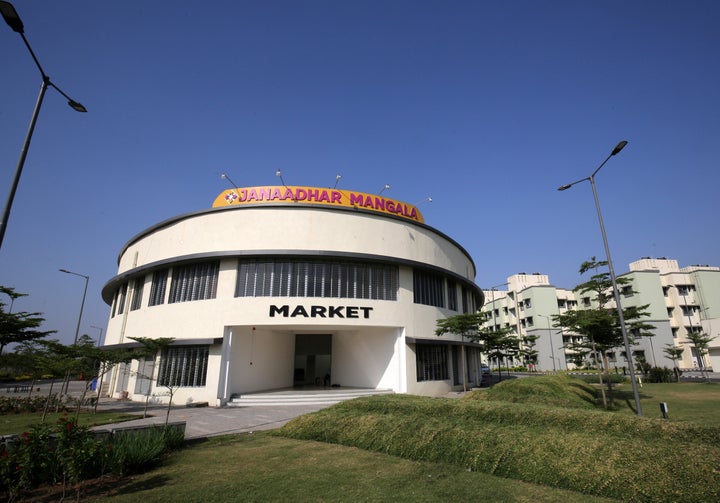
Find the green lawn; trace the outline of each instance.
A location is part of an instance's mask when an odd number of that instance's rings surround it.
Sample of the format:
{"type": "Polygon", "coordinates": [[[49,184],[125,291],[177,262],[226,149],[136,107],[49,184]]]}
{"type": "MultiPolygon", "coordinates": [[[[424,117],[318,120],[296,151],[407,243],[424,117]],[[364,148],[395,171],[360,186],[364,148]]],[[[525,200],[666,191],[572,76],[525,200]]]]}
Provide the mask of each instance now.
{"type": "MultiPolygon", "coordinates": [[[[203,502],[226,501],[392,501],[585,502],[614,501],[567,490],[490,475],[489,472],[519,478],[535,474],[560,481],[585,480],[588,491],[599,494],[597,484],[620,489],[609,493],[619,498],[633,478],[616,482],[629,474],[647,480],[658,478],[654,486],[665,489],[649,499],[660,501],[678,501],[672,490],[699,482],[691,474],[708,463],[693,465],[697,461],[691,454],[699,450],[714,456],[719,453],[720,385],[704,383],[644,384],[640,391],[645,418],[660,418],[659,402],[669,403],[670,420],[641,421],[645,426],[635,424],[632,388],[628,383],[616,389],[617,410],[605,412],[592,406],[593,388],[559,378],[517,379],[512,388],[483,391],[473,399],[430,399],[400,395],[353,400],[297,419],[281,431],[307,431],[308,439],[288,438],[275,432],[225,436],[194,443],[172,455],[157,469],[131,478],[87,485],[83,491],[83,501],[203,502]],[[358,442],[374,443],[376,447],[364,449],[330,442],[333,436],[357,437],[358,442]],[[475,452],[485,460],[468,459],[458,464],[447,463],[467,456],[475,452]],[[493,465],[487,474],[468,466],[493,465]],[[431,462],[433,455],[446,461],[431,462]],[[555,462],[545,457],[553,451],[555,462]],[[407,453],[396,457],[388,452],[407,453]],[[689,471],[686,462],[697,468],[689,471]]],[[[709,501],[719,475],[701,470],[708,490],[697,501],[709,501]]],[[[101,418],[88,413],[85,419],[100,424],[101,418]]],[[[104,422],[118,422],[117,415],[104,422]]]]}
{"type": "Polygon", "coordinates": [[[337,501],[391,501],[434,502],[449,501],[522,502],[608,502],[613,500],[593,497],[569,491],[545,487],[465,470],[454,465],[411,461],[392,456],[338,445],[289,439],[261,433],[215,437],[174,454],[162,467],[116,485],[108,485],[84,492],[83,501],[152,502],[182,501],[187,502],[262,501],[324,502],[337,501]]]}
{"type": "MultiPolygon", "coordinates": [[[[653,418],[663,418],[659,406],[661,401],[668,404],[670,422],[677,421],[692,422],[703,425],[720,427],[720,383],[695,382],[687,383],[682,382],[667,384],[643,384],[639,389],[639,393],[644,417],[653,418]]],[[[635,402],[631,384],[627,383],[620,386],[615,396],[619,413],[635,414],[635,402]]]]}

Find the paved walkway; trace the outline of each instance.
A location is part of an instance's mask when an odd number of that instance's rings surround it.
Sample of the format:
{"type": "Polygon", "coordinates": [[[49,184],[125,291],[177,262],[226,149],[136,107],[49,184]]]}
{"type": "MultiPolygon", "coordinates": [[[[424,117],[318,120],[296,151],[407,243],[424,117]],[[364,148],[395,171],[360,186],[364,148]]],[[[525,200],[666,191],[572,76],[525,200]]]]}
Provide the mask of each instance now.
{"type": "MultiPolygon", "coordinates": [[[[273,429],[279,428],[295,417],[320,410],[330,405],[279,405],[277,406],[230,407],[195,407],[175,406],[170,409],[169,422],[184,421],[186,424],[186,439],[202,438],[224,434],[239,433],[273,429]]],[[[97,426],[93,429],[110,429],[115,426],[122,427],[142,426],[155,424],[160,425],[164,424],[166,419],[167,407],[160,405],[150,405],[148,409],[149,417],[128,421],[114,425],[97,426]]],[[[101,400],[98,406],[98,410],[142,414],[144,409],[144,404],[130,401],[105,398],[101,400]]]]}

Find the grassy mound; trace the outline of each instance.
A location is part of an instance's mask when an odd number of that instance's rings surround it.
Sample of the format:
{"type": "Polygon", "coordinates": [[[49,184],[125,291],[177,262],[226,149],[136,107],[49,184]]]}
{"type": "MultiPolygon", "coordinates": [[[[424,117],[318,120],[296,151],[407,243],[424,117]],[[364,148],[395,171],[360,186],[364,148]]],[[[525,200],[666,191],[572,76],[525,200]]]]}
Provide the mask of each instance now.
{"type": "Polygon", "coordinates": [[[462,468],[590,494],[632,501],[720,501],[720,429],[618,415],[600,411],[493,400],[436,399],[403,395],[363,397],[293,420],[276,433],[283,436],[341,444],[416,460],[455,464],[462,468]]]}
{"type": "Polygon", "coordinates": [[[489,389],[475,392],[468,395],[470,399],[528,403],[552,406],[587,409],[594,409],[596,405],[596,389],[582,380],[561,375],[553,376],[512,379],[501,382],[489,389]]]}

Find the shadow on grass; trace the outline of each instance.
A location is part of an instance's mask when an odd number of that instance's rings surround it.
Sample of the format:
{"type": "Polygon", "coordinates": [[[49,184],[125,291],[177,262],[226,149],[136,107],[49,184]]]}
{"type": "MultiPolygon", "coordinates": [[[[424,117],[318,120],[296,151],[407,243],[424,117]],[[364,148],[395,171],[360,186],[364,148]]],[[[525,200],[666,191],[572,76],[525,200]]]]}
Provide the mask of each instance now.
{"type": "MultiPolygon", "coordinates": [[[[629,410],[630,410],[635,414],[637,414],[637,409],[636,407],[634,393],[632,389],[626,390],[628,389],[615,388],[614,394],[616,401],[620,402],[624,402],[629,410]]],[[[638,391],[639,398],[642,400],[652,399],[654,395],[650,395],[641,391],[638,391]]]]}
{"type": "Polygon", "coordinates": [[[165,485],[170,481],[170,477],[163,475],[156,475],[154,476],[140,480],[133,480],[129,478],[123,478],[115,480],[108,484],[107,483],[96,487],[88,488],[84,491],[86,496],[110,496],[129,495],[161,487],[165,485]]]}

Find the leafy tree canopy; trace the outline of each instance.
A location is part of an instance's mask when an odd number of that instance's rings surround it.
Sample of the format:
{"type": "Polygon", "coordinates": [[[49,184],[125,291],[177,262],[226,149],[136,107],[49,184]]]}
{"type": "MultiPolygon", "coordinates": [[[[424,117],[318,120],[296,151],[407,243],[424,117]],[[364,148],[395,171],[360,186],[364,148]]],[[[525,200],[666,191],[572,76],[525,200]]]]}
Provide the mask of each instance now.
{"type": "MultiPolygon", "coordinates": [[[[0,355],[8,344],[24,342],[43,338],[56,332],[55,330],[45,331],[38,329],[45,320],[40,313],[34,312],[26,312],[22,311],[13,313],[10,309],[6,309],[6,304],[0,301],[0,355]]],[[[25,294],[18,293],[12,288],[0,286],[0,292],[10,297],[12,302],[19,297],[26,296],[25,294]]]]}

